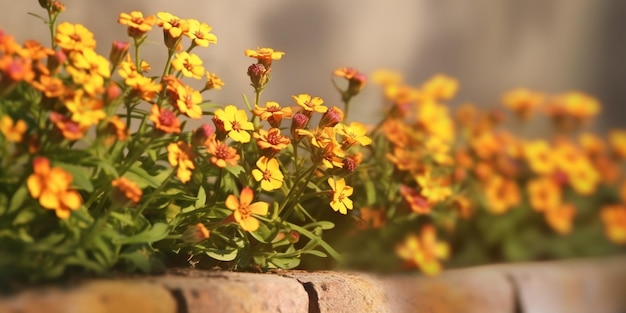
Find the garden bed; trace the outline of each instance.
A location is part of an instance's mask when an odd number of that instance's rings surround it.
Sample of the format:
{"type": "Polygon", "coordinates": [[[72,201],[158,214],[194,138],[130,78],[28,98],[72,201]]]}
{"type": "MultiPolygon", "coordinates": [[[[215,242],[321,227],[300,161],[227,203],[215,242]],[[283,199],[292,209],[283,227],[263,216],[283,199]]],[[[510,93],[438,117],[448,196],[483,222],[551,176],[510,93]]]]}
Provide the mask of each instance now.
{"type": "Polygon", "coordinates": [[[626,256],[608,258],[482,266],[448,271],[434,277],[428,277],[415,273],[381,275],[351,272],[331,272],[279,271],[271,273],[245,273],[183,269],[174,269],[161,276],[86,281],[80,284],[28,289],[0,299],[0,312],[161,312],[166,313],[209,312],[444,312],[626,312],[626,256]]]}

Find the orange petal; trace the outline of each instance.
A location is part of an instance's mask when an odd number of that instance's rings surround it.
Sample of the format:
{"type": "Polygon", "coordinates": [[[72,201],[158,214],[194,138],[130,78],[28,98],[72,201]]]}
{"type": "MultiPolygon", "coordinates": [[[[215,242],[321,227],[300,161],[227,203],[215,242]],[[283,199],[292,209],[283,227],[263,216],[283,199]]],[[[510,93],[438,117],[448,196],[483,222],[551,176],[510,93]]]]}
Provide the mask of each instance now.
{"type": "Polygon", "coordinates": [[[48,209],[56,209],[60,207],[61,205],[60,201],[57,194],[53,193],[46,189],[44,189],[41,194],[39,200],[41,206],[48,209]]]}
{"type": "Polygon", "coordinates": [[[234,195],[229,195],[226,200],[225,203],[226,207],[231,210],[233,210],[235,211],[239,209],[240,205],[239,199],[234,195]]]}
{"type": "Polygon", "coordinates": [[[37,175],[35,174],[31,174],[27,180],[27,186],[30,193],[32,197],[36,199],[40,197],[43,187],[43,182],[41,178],[37,175]]]}
{"type": "Polygon", "coordinates": [[[254,193],[252,189],[248,187],[246,187],[242,189],[240,196],[240,202],[243,207],[248,206],[252,202],[254,195],[254,193]]]}

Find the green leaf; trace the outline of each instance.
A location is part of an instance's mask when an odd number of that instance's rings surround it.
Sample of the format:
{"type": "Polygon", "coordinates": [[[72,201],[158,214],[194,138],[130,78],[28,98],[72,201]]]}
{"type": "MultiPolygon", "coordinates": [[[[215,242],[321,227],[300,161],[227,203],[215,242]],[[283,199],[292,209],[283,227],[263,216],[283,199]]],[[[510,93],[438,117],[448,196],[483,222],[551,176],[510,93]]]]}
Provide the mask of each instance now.
{"type": "Polygon", "coordinates": [[[14,193],[9,206],[8,211],[9,213],[14,211],[20,208],[28,197],[29,197],[29,194],[26,185],[23,185],[14,193]]]}
{"type": "Polygon", "coordinates": [[[12,225],[14,226],[22,224],[27,224],[33,220],[36,216],[36,213],[32,210],[21,210],[17,215],[13,221],[12,225]]]}
{"type": "Polygon", "coordinates": [[[275,235],[268,227],[265,223],[260,223],[259,227],[256,231],[252,232],[249,232],[251,236],[257,240],[258,241],[264,243],[270,243],[272,239],[273,239],[275,235]]]}
{"type": "Polygon", "coordinates": [[[238,253],[238,249],[226,249],[222,250],[216,249],[210,249],[205,252],[209,257],[210,257],[219,261],[226,261],[224,262],[232,261],[237,257],[238,253]]]}
{"type": "Polygon", "coordinates": [[[135,221],[134,221],[133,217],[128,214],[126,214],[118,212],[112,212],[110,213],[111,217],[112,217],[118,220],[126,225],[130,225],[131,226],[135,225],[135,221]]]}
{"type": "Polygon", "coordinates": [[[307,229],[312,229],[318,227],[319,227],[323,230],[327,230],[332,229],[335,227],[335,224],[329,221],[317,221],[319,222],[315,222],[305,225],[306,226],[302,226],[307,229]]]}
{"type": "Polygon", "coordinates": [[[313,255],[324,258],[325,257],[327,257],[327,254],[321,251],[317,250],[307,250],[300,252],[303,254],[308,254],[313,255]]]}
{"type": "Polygon", "coordinates": [[[206,193],[203,187],[201,186],[200,185],[197,195],[197,199],[195,203],[195,207],[198,208],[204,207],[206,204],[206,193]]]}
{"type": "Polygon", "coordinates": [[[169,225],[165,223],[155,223],[148,229],[138,234],[131,236],[123,238],[118,239],[117,243],[121,244],[142,243],[150,243],[158,241],[166,237],[169,233],[169,225]]]}
{"type": "Polygon", "coordinates": [[[117,170],[114,165],[111,164],[105,160],[103,160],[96,158],[90,158],[85,161],[86,164],[94,165],[93,166],[99,167],[106,173],[111,176],[116,178],[119,177],[117,170]]]}
{"type": "Polygon", "coordinates": [[[124,175],[126,178],[131,180],[137,184],[141,189],[145,188],[149,186],[155,188],[159,187],[163,181],[156,178],[158,177],[151,176],[147,171],[140,167],[140,163],[136,162],[138,163],[133,164],[129,169],[124,175]]]}
{"type": "Polygon", "coordinates": [[[372,180],[364,180],[364,184],[367,202],[368,205],[372,205],[376,203],[376,190],[374,184],[372,180]]]}
{"type": "Polygon", "coordinates": [[[269,262],[279,268],[286,269],[292,269],[296,267],[300,264],[300,259],[298,258],[273,258],[269,260],[269,262]]]}
{"type": "Polygon", "coordinates": [[[55,165],[60,167],[71,174],[73,177],[72,185],[78,189],[84,190],[88,192],[92,192],[94,188],[91,182],[91,175],[90,172],[92,171],[87,168],[80,166],[64,163],[59,162],[55,162],[55,165]]]}

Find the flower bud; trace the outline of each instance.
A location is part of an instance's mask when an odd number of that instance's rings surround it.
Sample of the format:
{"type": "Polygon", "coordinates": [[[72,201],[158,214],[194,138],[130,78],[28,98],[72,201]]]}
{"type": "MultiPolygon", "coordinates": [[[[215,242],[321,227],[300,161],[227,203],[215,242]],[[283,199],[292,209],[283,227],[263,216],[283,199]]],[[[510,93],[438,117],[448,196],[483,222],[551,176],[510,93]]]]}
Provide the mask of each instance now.
{"type": "Polygon", "coordinates": [[[54,54],[49,56],[48,60],[47,67],[51,74],[57,72],[60,68],[67,58],[67,56],[63,51],[59,50],[58,50],[54,52],[54,54]]]}
{"type": "Polygon", "coordinates": [[[247,73],[250,78],[252,86],[257,90],[262,90],[265,86],[269,80],[269,76],[270,70],[265,67],[264,65],[256,63],[249,66],[247,73]]]}
{"type": "Polygon", "coordinates": [[[305,114],[298,112],[293,117],[291,127],[291,133],[292,137],[295,142],[299,141],[300,137],[300,135],[295,131],[298,129],[302,129],[306,127],[308,123],[309,119],[305,114]]]}
{"type": "Polygon", "coordinates": [[[319,123],[319,128],[329,127],[333,127],[339,123],[339,122],[343,121],[344,115],[343,111],[337,107],[332,107],[327,110],[323,115],[319,123]]]}
{"type": "Polygon", "coordinates": [[[120,41],[113,41],[109,56],[109,62],[110,60],[112,66],[115,67],[125,58],[128,53],[129,47],[129,43],[120,41]]]}
{"type": "Polygon", "coordinates": [[[213,122],[215,126],[215,130],[216,138],[220,140],[224,140],[225,136],[226,138],[227,133],[225,129],[224,122],[217,117],[215,115],[212,119],[212,123],[213,122]]]}
{"type": "Polygon", "coordinates": [[[62,12],[65,11],[65,5],[60,1],[57,0],[53,1],[50,7],[50,12],[53,14],[57,14],[62,12]]]}
{"type": "Polygon", "coordinates": [[[205,141],[216,131],[208,124],[202,124],[201,126],[197,128],[193,134],[192,139],[192,144],[196,146],[204,145],[205,141]]]}
{"type": "Polygon", "coordinates": [[[201,223],[194,225],[190,225],[184,232],[182,236],[182,241],[189,243],[197,243],[203,240],[210,238],[210,231],[201,223]]]}
{"type": "Polygon", "coordinates": [[[40,5],[43,9],[48,9],[48,8],[51,4],[52,1],[50,0],[38,0],[38,1],[40,5]]]}

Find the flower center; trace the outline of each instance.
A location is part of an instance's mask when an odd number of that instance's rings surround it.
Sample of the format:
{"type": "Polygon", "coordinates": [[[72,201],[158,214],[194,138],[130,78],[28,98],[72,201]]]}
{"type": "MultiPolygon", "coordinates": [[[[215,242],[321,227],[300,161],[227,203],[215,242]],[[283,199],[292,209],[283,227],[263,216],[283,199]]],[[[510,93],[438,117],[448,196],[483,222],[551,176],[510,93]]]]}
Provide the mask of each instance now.
{"type": "Polygon", "coordinates": [[[251,211],[249,210],[248,206],[240,206],[238,210],[242,218],[242,219],[246,219],[251,216],[251,211]]]}
{"type": "Polygon", "coordinates": [[[224,143],[219,143],[216,149],[215,156],[219,158],[220,159],[226,159],[228,156],[228,146],[224,143]]]}
{"type": "Polygon", "coordinates": [[[166,126],[170,126],[173,125],[174,121],[176,118],[176,117],[172,111],[166,110],[162,112],[161,113],[158,119],[161,124],[166,126]]]}

